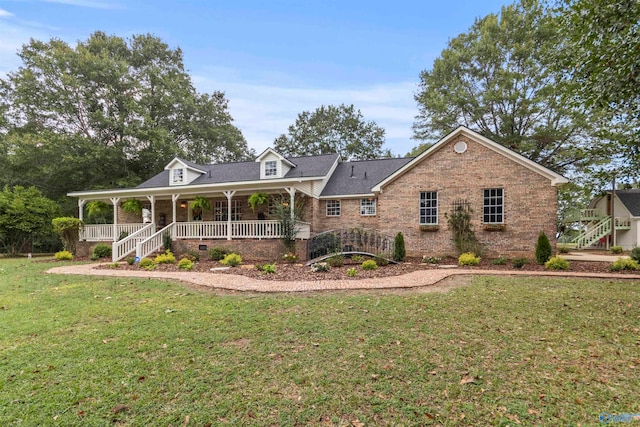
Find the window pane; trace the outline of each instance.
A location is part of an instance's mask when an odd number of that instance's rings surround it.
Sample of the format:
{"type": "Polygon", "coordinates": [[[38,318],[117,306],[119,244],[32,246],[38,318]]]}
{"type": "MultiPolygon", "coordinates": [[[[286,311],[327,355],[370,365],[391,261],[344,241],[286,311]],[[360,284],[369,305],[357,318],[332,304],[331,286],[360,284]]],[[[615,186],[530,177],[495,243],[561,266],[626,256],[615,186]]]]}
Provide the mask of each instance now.
{"type": "Polygon", "coordinates": [[[438,224],[437,211],[437,192],[420,192],[420,207],[419,218],[420,224],[438,224]]]}
{"type": "Polygon", "coordinates": [[[504,221],[503,213],[504,209],[503,190],[504,189],[499,188],[495,189],[485,189],[483,192],[483,223],[503,223],[504,221]]]}

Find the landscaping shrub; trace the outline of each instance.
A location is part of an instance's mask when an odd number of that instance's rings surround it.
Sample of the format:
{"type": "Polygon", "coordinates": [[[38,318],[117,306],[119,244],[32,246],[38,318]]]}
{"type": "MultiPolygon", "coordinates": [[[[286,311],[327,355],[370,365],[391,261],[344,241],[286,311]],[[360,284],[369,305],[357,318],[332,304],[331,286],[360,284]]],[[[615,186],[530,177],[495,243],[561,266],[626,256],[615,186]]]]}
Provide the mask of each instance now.
{"type": "Polygon", "coordinates": [[[632,249],[630,253],[630,258],[633,260],[640,262],[640,247],[636,247],[632,249]]]}
{"type": "Polygon", "coordinates": [[[298,262],[299,258],[295,253],[291,252],[288,252],[283,255],[283,260],[288,263],[294,263],[298,262]]]}
{"type": "Polygon", "coordinates": [[[267,274],[272,274],[276,273],[276,263],[271,264],[267,263],[267,264],[262,265],[261,271],[267,274]]]}
{"type": "Polygon", "coordinates": [[[64,250],[62,251],[57,252],[54,254],[54,258],[57,260],[72,260],[74,257],[72,253],[68,251],[64,250]]]}
{"type": "Polygon", "coordinates": [[[422,263],[435,264],[437,264],[441,262],[443,258],[434,256],[428,256],[424,255],[422,258],[422,263]]]}
{"type": "Polygon", "coordinates": [[[519,269],[520,269],[529,262],[528,261],[526,258],[517,258],[512,261],[512,263],[513,267],[519,269]]]}
{"type": "Polygon", "coordinates": [[[311,269],[312,272],[326,272],[330,271],[330,267],[331,268],[329,264],[325,262],[318,262],[320,263],[316,263],[312,264],[311,269]]]}
{"type": "Polygon", "coordinates": [[[474,253],[468,252],[460,255],[458,259],[458,262],[460,266],[474,266],[478,265],[481,259],[481,258],[476,256],[474,253]]]}
{"type": "Polygon", "coordinates": [[[115,262],[113,263],[106,264],[106,267],[110,269],[116,269],[120,267],[119,263],[115,262]]]}
{"type": "Polygon", "coordinates": [[[376,255],[374,258],[374,260],[378,266],[386,266],[389,264],[389,260],[385,257],[381,255],[376,255]]]}
{"type": "Polygon", "coordinates": [[[332,267],[341,267],[344,265],[345,259],[344,255],[336,255],[332,257],[328,259],[327,258],[327,263],[332,267]]]}
{"type": "Polygon", "coordinates": [[[539,235],[538,240],[536,246],[535,254],[537,263],[541,265],[546,263],[550,259],[552,255],[552,248],[549,240],[545,233],[542,230],[539,235]]]}
{"type": "Polygon", "coordinates": [[[356,262],[360,263],[365,260],[364,256],[358,255],[356,254],[351,256],[351,260],[354,262],[356,262]]]}
{"type": "Polygon", "coordinates": [[[347,276],[350,277],[356,277],[357,275],[357,269],[355,268],[349,268],[347,271],[347,276]]]}
{"type": "Polygon", "coordinates": [[[569,247],[565,245],[558,245],[557,248],[558,253],[565,254],[569,252],[569,247]]]}
{"type": "Polygon", "coordinates": [[[193,262],[197,262],[200,260],[200,256],[199,252],[191,249],[190,249],[184,254],[183,254],[182,258],[185,258],[193,262]]]}
{"type": "Polygon", "coordinates": [[[501,256],[499,256],[499,257],[492,260],[491,263],[494,265],[505,265],[507,261],[505,257],[501,256]]]}
{"type": "Polygon", "coordinates": [[[566,259],[559,257],[556,256],[551,258],[544,264],[546,269],[553,270],[565,270],[569,269],[570,265],[568,261],[566,259]]]}
{"type": "Polygon", "coordinates": [[[166,251],[172,251],[173,247],[172,246],[173,242],[171,234],[169,232],[165,232],[162,237],[163,242],[163,246],[166,251]]]}
{"type": "Polygon", "coordinates": [[[637,260],[632,259],[620,258],[611,265],[610,269],[611,271],[634,270],[640,270],[640,265],[637,260]]]}
{"type": "Polygon", "coordinates": [[[220,262],[224,265],[235,267],[241,264],[242,260],[241,256],[238,254],[234,253],[230,253],[225,256],[220,262]]]}
{"type": "Polygon", "coordinates": [[[79,219],[71,217],[59,217],[52,220],[53,229],[60,237],[65,251],[75,252],[79,241],[79,234],[85,224],[79,219]]]}
{"type": "Polygon", "coordinates": [[[610,247],[610,252],[613,254],[620,254],[623,252],[623,248],[620,246],[614,246],[610,247]]]}
{"type": "Polygon", "coordinates": [[[403,234],[400,232],[398,232],[394,240],[394,247],[393,260],[399,262],[404,261],[406,254],[405,244],[403,234]]]}
{"type": "Polygon", "coordinates": [[[178,268],[184,270],[192,270],[194,263],[193,261],[187,258],[182,258],[178,263],[178,268]]]}
{"type": "Polygon", "coordinates": [[[176,263],[176,259],[172,252],[170,250],[166,250],[165,253],[157,255],[154,260],[156,264],[171,264],[176,263]]]}
{"type": "Polygon", "coordinates": [[[112,248],[110,245],[101,243],[102,244],[97,244],[93,249],[93,255],[96,259],[103,258],[111,257],[112,253],[112,248]]]}
{"type": "Polygon", "coordinates": [[[139,267],[144,269],[147,270],[151,270],[155,269],[157,265],[152,259],[148,258],[143,258],[139,263],[139,267]]]}
{"type": "Polygon", "coordinates": [[[375,260],[365,260],[361,265],[363,270],[374,270],[378,268],[378,265],[375,260]]]}
{"type": "Polygon", "coordinates": [[[124,260],[126,261],[128,265],[133,265],[135,262],[135,258],[133,257],[128,257],[124,260]]]}
{"type": "Polygon", "coordinates": [[[214,247],[210,249],[209,249],[208,253],[211,260],[218,261],[223,260],[225,257],[229,252],[230,251],[226,248],[222,247],[214,247]]]}

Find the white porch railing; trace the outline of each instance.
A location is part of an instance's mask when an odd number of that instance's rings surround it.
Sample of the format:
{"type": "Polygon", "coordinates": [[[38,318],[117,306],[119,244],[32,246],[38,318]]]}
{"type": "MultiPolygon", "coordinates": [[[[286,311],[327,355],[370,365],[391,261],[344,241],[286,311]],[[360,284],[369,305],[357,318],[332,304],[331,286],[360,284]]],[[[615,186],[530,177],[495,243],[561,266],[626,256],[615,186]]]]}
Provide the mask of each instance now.
{"type": "Polygon", "coordinates": [[[601,219],[605,216],[600,210],[596,209],[582,209],[580,212],[580,219],[583,221],[590,221],[599,220],[601,219]]]}
{"type": "Polygon", "coordinates": [[[175,239],[188,239],[211,238],[227,238],[227,222],[217,221],[199,221],[197,222],[178,222],[175,226],[175,239]]]}
{"type": "Polygon", "coordinates": [[[631,218],[629,217],[616,217],[615,220],[615,225],[616,229],[630,229],[631,227],[631,218]]]}
{"type": "Polygon", "coordinates": [[[150,236],[155,229],[155,224],[151,223],[123,239],[112,244],[112,261],[116,262],[122,259],[136,250],[136,246],[137,242],[144,240],[150,236]]]}
{"type": "MultiPolygon", "coordinates": [[[[174,238],[179,239],[225,239],[229,237],[228,232],[228,223],[225,221],[199,221],[197,222],[181,222],[175,223],[174,233],[174,238]]],[[[249,220],[245,221],[235,221],[231,222],[231,239],[273,239],[282,238],[282,227],[280,222],[276,220],[249,220]]],[[[310,224],[301,222],[296,225],[297,233],[296,237],[302,239],[308,239],[310,235],[310,224]]]]}
{"type": "Polygon", "coordinates": [[[80,232],[80,240],[93,241],[115,241],[124,231],[130,235],[133,234],[149,224],[137,223],[127,223],[123,224],[119,224],[115,225],[116,233],[114,237],[114,224],[90,224],[84,226],[84,230],[80,232]]]}

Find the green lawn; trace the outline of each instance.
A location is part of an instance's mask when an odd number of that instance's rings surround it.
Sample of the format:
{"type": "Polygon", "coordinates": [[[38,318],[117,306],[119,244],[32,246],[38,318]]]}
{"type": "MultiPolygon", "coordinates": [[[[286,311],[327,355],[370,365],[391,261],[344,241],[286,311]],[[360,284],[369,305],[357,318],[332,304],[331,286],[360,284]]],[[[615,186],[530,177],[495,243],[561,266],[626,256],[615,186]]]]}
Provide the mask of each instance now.
{"type": "Polygon", "coordinates": [[[48,275],[42,273],[55,264],[0,259],[0,426],[11,425],[133,425],[137,426],[272,425],[294,426],[319,425],[599,425],[599,413],[640,413],[640,282],[614,281],[477,277],[471,285],[443,293],[354,294],[336,293],[265,295],[228,294],[221,295],[163,281],[48,275]]]}

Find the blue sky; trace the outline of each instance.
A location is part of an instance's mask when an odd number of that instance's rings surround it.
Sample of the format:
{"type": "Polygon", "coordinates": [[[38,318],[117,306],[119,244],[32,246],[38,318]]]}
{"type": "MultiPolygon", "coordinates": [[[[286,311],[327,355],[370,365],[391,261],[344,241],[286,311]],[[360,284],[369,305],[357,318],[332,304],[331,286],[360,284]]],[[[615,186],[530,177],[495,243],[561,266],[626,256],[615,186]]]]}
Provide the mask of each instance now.
{"type": "Polygon", "coordinates": [[[331,104],[353,104],[361,110],[366,120],[373,120],[386,129],[387,147],[395,154],[404,154],[418,143],[411,139],[411,129],[417,109],[413,96],[416,90],[421,70],[430,69],[449,39],[468,29],[477,17],[499,12],[502,5],[512,3],[507,0],[458,0],[442,1],[422,0],[370,1],[330,0],[299,1],[287,0],[136,1],[114,0],[0,0],[0,77],[21,66],[16,51],[31,38],[46,40],[56,37],[73,45],[98,30],[124,37],[142,33],[153,33],[174,48],[179,47],[183,50],[185,64],[199,92],[224,91],[228,99],[231,114],[251,147],[259,152],[271,145],[277,136],[284,133],[300,112],[331,104]]]}

